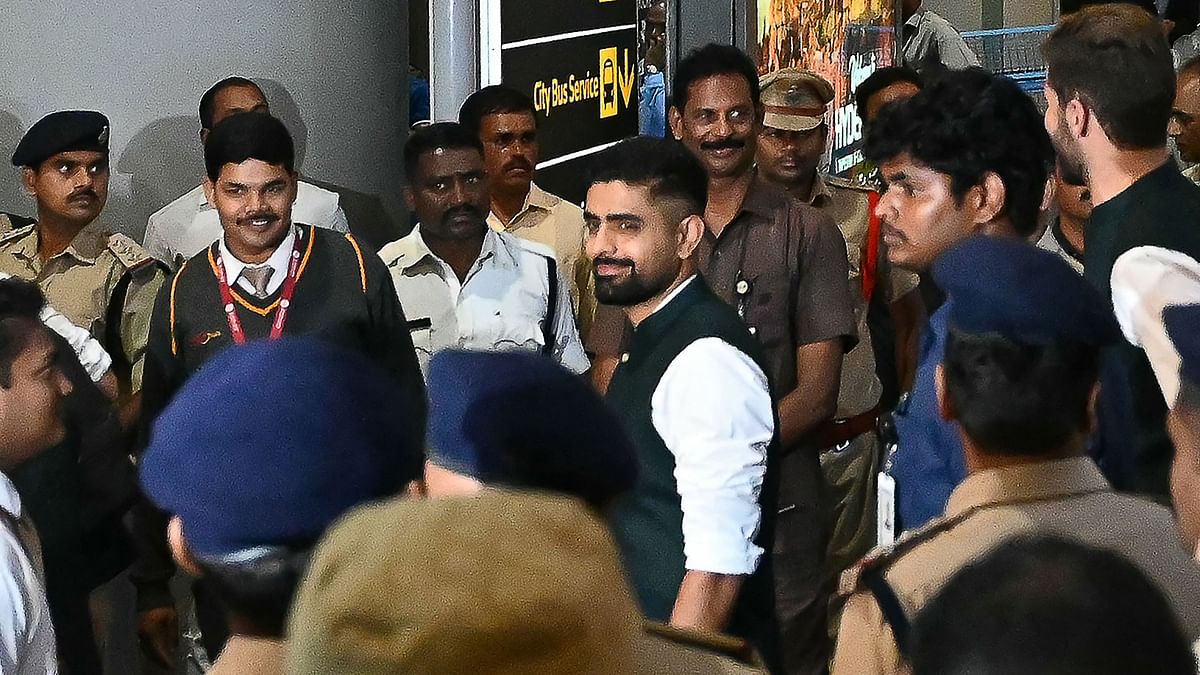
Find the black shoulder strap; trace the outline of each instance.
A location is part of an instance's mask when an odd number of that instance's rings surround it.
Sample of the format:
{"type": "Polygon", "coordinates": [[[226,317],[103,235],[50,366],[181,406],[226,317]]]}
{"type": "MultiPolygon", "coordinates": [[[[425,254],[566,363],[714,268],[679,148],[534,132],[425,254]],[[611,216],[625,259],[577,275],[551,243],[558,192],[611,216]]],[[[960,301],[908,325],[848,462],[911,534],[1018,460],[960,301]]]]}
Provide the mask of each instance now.
{"type": "Polygon", "coordinates": [[[128,269],[121,277],[114,289],[107,308],[105,317],[104,346],[111,358],[113,371],[120,379],[127,381],[131,374],[132,365],[126,356],[120,330],[125,301],[133,274],[128,269]]]}
{"type": "Polygon", "coordinates": [[[553,256],[547,256],[549,296],[547,302],[548,309],[543,327],[544,346],[542,351],[547,355],[553,355],[556,342],[555,326],[558,300],[558,285],[557,262],[553,256]]]}
{"type": "Polygon", "coordinates": [[[883,618],[890,627],[899,653],[904,660],[908,660],[910,652],[910,636],[911,624],[894,590],[887,582],[880,568],[868,568],[861,573],[860,580],[872,594],[881,610],[883,618]]]}

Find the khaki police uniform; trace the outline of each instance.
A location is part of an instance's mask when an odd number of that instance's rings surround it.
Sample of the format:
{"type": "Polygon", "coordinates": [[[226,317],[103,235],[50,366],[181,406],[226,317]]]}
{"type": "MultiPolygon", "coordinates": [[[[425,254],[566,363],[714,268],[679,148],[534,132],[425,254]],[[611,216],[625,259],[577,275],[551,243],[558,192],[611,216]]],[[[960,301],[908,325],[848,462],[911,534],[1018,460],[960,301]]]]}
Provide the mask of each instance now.
{"type": "Polygon", "coordinates": [[[668,625],[647,622],[635,646],[636,674],[641,675],[749,675],[764,674],[768,672],[745,641],[728,636],[679,629],[668,625]]]}
{"type": "Polygon", "coordinates": [[[833,667],[833,674],[893,673],[903,664],[895,635],[906,635],[905,629],[893,630],[892,626],[909,622],[956,571],[984,556],[988,551],[1013,536],[1033,533],[1055,535],[1122,554],[1141,568],[1161,589],[1175,611],[1186,635],[1193,640],[1200,636],[1200,568],[1181,547],[1170,511],[1158,505],[1114,492],[1090,458],[1078,457],[975,472],[966,478],[951,495],[944,517],[901,537],[897,543],[874,553],[844,574],[840,591],[847,596],[833,667]]]}
{"type": "Polygon", "coordinates": [[[153,258],[132,239],[122,234],[110,233],[93,222],[82,229],[63,252],[44,262],[38,255],[38,233],[36,225],[21,227],[0,236],[0,271],[35,283],[41,288],[49,303],[74,323],[90,331],[113,356],[117,372],[130,382],[132,393],[140,391],[143,359],[148,337],[150,319],[155,297],[166,276],[153,258]]]}

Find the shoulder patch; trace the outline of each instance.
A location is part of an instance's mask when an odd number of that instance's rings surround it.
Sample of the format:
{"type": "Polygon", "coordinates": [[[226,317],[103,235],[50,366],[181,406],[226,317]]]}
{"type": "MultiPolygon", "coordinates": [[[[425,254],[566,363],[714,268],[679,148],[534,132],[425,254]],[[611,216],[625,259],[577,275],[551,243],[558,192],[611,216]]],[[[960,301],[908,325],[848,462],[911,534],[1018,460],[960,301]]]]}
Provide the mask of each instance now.
{"type": "Polygon", "coordinates": [[[918,545],[925,542],[950,529],[968,515],[970,511],[958,516],[937,518],[923,527],[905,532],[892,544],[874,549],[867,555],[842,573],[839,584],[838,595],[846,596],[865,589],[862,580],[863,573],[869,570],[883,570],[902,557],[918,545]]]}
{"type": "Polygon", "coordinates": [[[154,265],[156,261],[144,248],[134,240],[126,235],[118,233],[109,235],[106,247],[127,270],[131,271],[154,265]]]}
{"type": "Polygon", "coordinates": [[[37,225],[35,224],[32,224],[16,228],[3,233],[0,237],[0,244],[6,243],[23,237],[31,233],[37,225]]]}

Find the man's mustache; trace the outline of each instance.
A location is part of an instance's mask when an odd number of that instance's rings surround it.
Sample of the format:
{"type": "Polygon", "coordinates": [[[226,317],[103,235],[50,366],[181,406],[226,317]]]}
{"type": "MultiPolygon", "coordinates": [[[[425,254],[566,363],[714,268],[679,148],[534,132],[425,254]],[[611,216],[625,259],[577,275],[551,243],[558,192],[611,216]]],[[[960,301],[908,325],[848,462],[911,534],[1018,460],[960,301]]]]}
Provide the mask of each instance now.
{"type": "Polygon", "coordinates": [[[448,223],[458,216],[463,215],[473,216],[478,219],[484,218],[484,214],[478,209],[470,205],[465,205],[453,208],[445,212],[442,219],[442,223],[448,223]]]}
{"type": "Polygon", "coordinates": [[[239,219],[238,222],[243,224],[260,219],[264,219],[268,221],[268,224],[276,222],[280,219],[279,215],[273,212],[262,212],[248,215],[239,219]]]}
{"type": "Polygon", "coordinates": [[[746,143],[743,139],[731,138],[716,141],[700,142],[700,148],[704,150],[742,149],[746,143]]]}
{"type": "Polygon", "coordinates": [[[98,199],[98,195],[91,188],[85,188],[71,193],[68,198],[68,200],[73,200],[82,197],[88,197],[94,199],[98,199]]]}
{"type": "Polygon", "coordinates": [[[518,157],[509,161],[503,168],[504,171],[508,171],[514,169],[521,169],[532,172],[534,168],[531,162],[522,157],[518,157]]]}
{"type": "Polygon", "coordinates": [[[634,262],[629,259],[622,259],[607,257],[597,257],[593,262],[593,270],[597,269],[599,266],[604,265],[620,266],[627,267],[631,269],[634,268],[634,262]]]}

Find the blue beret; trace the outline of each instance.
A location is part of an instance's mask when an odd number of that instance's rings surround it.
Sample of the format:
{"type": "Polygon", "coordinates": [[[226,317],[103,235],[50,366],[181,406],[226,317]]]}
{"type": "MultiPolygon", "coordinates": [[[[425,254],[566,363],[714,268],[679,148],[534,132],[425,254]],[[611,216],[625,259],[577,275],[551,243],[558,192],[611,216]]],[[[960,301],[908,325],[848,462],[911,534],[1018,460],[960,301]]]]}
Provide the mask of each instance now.
{"type": "Polygon", "coordinates": [[[1111,344],[1119,339],[1120,333],[1111,309],[1096,290],[1058,256],[1017,238],[976,236],[957,245],[940,256],[933,265],[934,281],[950,298],[949,322],[957,329],[972,334],[994,333],[1025,342],[1040,344],[1063,341],[1100,346],[1111,344]]]}
{"type": "Polygon", "coordinates": [[[85,150],[108,152],[110,123],[107,117],[101,113],[92,111],[61,111],[47,115],[33,125],[19,143],[12,157],[13,166],[35,167],[55,154],[68,151],[85,150]]]}
{"type": "Polygon", "coordinates": [[[404,389],[366,357],[312,339],[290,338],[229,348],[212,359],[184,384],[154,424],[152,437],[139,467],[144,492],[162,510],[180,517],[189,546],[200,556],[222,556],[263,546],[310,546],[330,524],[348,510],[366,501],[392,496],[421,475],[422,463],[420,403],[404,399],[404,389]]]}
{"type": "Polygon", "coordinates": [[[1163,309],[1163,319],[1167,334],[1180,357],[1180,378],[1196,386],[1200,386],[1200,305],[1170,305],[1163,309]]]}
{"type": "Polygon", "coordinates": [[[477,352],[446,350],[433,355],[428,371],[430,461],[439,466],[491,485],[548,490],[578,497],[598,508],[633,487],[637,474],[637,456],[620,420],[582,378],[570,373],[542,354],[518,351],[498,352],[477,352]]]}

